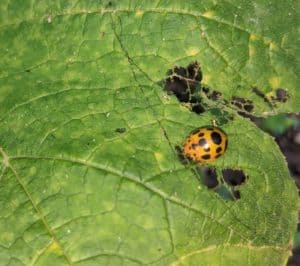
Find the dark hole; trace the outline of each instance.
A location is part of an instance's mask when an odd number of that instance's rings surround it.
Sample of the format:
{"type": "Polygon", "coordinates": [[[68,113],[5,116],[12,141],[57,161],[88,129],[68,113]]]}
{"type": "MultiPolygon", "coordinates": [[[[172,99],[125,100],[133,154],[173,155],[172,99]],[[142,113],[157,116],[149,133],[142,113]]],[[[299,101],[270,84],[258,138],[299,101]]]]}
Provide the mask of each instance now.
{"type": "Polygon", "coordinates": [[[253,110],[254,106],[250,104],[246,104],[245,106],[244,104],[244,108],[247,112],[251,112],[253,110]]]}
{"type": "MultiPolygon", "coordinates": [[[[167,73],[169,76],[165,82],[165,90],[170,94],[174,94],[180,102],[190,102],[199,103],[201,99],[193,99],[193,94],[197,86],[202,79],[202,74],[200,66],[198,62],[194,62],[190,64],[185,68],[183,67],[175,67],[171,70],[168,70],[167,73]]],[[[201,106],[197,106],[199,107],[194,107],[194,112],[201,113],[205,110],[202,110],[201,106]]]]}
{"type": "Polygon", "coordinates": [[[214,168],[206,167],[197,167],[197,170],[201,177],[202,177],[202,181],[205,186],[209,188],[214,188],[218,186],[218,181],[216,171],[214,168]]]}
{"type": "Polygon", "coordinates": [[[236,96],[232,97],[233,101],[241,103],[246,103],[246,99],[245,99],[241,97],[236,96]]]}
{"type": "Polygon", "coordinates": [[[188,65],[187,69],[188,73],[188,77],[195,80],[199,82],[202,80],[202,74],[200,66],[198,62],[196,61],[188,65]]]}
{"type": "Polygon", "coordinates": [[[226,183],[232,186],[236,186],[241,184],[245,182],[246,178],[246,177],[243,171],[241,170],[225,169],[223,170],[222,171],[223,179],[224,179],[226,183]]]}
{"type": "Polygon", "coordinates": [[[231,102],[240,109],[242,109],[242,104],[238,102],[231,102]]]}
{"type": "Polygon", "coordinates": [[[201,97],[200,99],[199,95],[192,95],[190,101],[188,102],[192,103],[197,104],[201,102],[201,97]]]}
{"type": "Polygon", "coordinates": [[[185,68],[183,67],[174,67],[174,73],[175,73],[180,76],[185,77],[187,77],[187,73],[185,68]]]}
{"type": "Polygon", "coordinates": [[[202,89],[204,93],[207,93],[205,94],[209,93],[209,88],[207,87],[203,87],[202,89]]]}
{"type": "Polygon", "coordinates": [[[220,92],[214,90],[209,96],[208,98],[214,101],[218,100],[220,98],[221,94],[220,92]]]}
{"type": "Polygon", "coordinates": [[[214,143],[218,145],[220,144],[222,140],[221,135],[217,132],[212,132],[211,135],[211,137],[214,143]]]}
{"type": "Polygon", "coordinates": [[[115,131],[116,132],[121,134],[126,132],[126,128],[116,128],[115,131]]]}
{"type": "Polygon", "coordinates": [[[241,197],[240,191],[236,190],[233,191],[233,197],[234,195],[235,199],[240,199],[241,197]]]}
{"type": "Polygon", "coordinates": [[[284,102],[287,100],[288,94],[287,96],[287,91],[285,89],[279,88],[276,90],[276,96],[278,101],[284,102]]]}
{"type": "Polygon", "coordinates": [[[190,98],[190,91],[187,86],[187,82],[184,80],[182,80],[177,77],[172,77],[174,78],[168,78],[166,79],[165,88],[168,93],[171,94],[173,93],[177,98],[180,102],[188,102],[190,98]]]}
{"type": "Polygon", "coordinates": [[[192,112],[197,113],[195,114],[200,114],[204,112],[205,112],[205,111],[204,107],[200,104],[196,104],[198,105],[194,105],[192,108],[192,112]]]}

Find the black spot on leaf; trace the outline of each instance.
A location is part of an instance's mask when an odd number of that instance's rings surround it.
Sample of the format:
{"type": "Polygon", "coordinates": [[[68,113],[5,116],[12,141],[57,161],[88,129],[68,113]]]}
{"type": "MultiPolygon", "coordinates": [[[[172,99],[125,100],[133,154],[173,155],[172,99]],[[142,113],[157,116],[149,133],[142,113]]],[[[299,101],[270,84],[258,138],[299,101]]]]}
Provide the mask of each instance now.
{"type": "Polygon", "coordinates": [[[203,155],[201,157],[202,159],[207,160],[211,158],[212,157],[208,154],[203,155]]]}
{"type": "Polygon", "coordinates": [[[116,128],[115,131],[116,132],[121,134],[126,132],[126,128],[116,128]]]}

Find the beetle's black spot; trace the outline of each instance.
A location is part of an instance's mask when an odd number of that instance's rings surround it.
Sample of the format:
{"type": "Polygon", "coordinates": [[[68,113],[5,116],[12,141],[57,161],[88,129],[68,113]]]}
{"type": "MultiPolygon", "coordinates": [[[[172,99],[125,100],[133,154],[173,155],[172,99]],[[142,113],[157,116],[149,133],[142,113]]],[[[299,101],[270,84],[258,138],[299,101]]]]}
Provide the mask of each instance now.
{"type": "Polygon", "coordinates": [[[196,157],[196,153],[194,153],[193,156],[196,157]]]}
{"type": "Polygon", "coordinates": [[[245,182],[246,178],[246,176],[242,170],[224,169],[223,171],[222,169],[222,174],[225,181],[227,183],[232,186],[236,186],[241,184],[245,182]]]}
{"type": "Polygon", "coordinates": [[[219,133],[214,131],[214,132],[211,133],[211,137],[214,143],[218,145],[222,142],[222,138],[220,134],[219,133]]]}
{"type": "Polygon", "coordinates": [[[207,141],[206,140],[202,138],[202,139],[199,140],[199,145],[203,147],[206,145],[207,145],[207,141]]]}
{"type": "Polygon", "coordinates": [[[190,146],[187,148],[190,150],[193,148],[190,146]]]}
{"type": "Polygon", "coordinates": [[[215,159],[219,158],[222,154],[217,154],[215,157],[215,159]]]}
{"type": "Polygon", "coordinates": [[[194,149],[195,150],[198,146],[199,145],[194,143],[191,145],[192,149],[194,149]]]}
{"type": "Polygon", "coordinates": [[[201,158],[205,160],[207,160],[211,158],[212,157],[208,154],[204,155],[202,155],[201,158]]]}
{"type": "Polygon", "coordinates": [[[210,131],[215,130],[211,127],[206,127],[206,129],[210,131]]]}
{"type": "Polygon", "coordinates": [[[202,132],[198,134],[199,137],[203,137],[204,135],[204,133],[202,132]]]}
{"type": "Polygon", "coordinates": [[[216,150],[217,153],[220,153],[222,150],[221,146],[220,148],[219,146],[216,150]]]}
{"type": "Polygon", "coordinates": [[[210,150],[209,146],[208,148],[204,148],[205,153],[206,152],[209,152],[210,150]]]}

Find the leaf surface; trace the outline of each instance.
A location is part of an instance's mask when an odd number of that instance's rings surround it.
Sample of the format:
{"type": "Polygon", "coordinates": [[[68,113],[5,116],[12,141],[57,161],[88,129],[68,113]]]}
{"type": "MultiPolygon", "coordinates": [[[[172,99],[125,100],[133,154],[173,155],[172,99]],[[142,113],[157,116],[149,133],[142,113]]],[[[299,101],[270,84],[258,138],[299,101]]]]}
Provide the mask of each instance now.
{"type": "Polygon", "coordinates": [[[287,1],[269,4],[269,1],[236,1],[231,3],[216,4],[212,1],[101,1],[51,1],[51,3],[7,0],[0,3],[0,103],[1,118],[0,135],[0,261],[2,265],[139,265],[147,264],[164,265],[243,265],[283,265],[290,254],[289,247],[296,227],[298,203],[296,188],[290,178],[285,160],[271,137],[234,112],[234,119],[222,127],[229,137],[229,145],[225,155],[212,164],[219,171],[229,168],[243,170],[249,179],[240,187],[241,200],[227,201],[198,181],[193,172],[194,166],[183,166],[178,159],[175,149],[194,128],[210,124],[214,114],[209,112],[199,115],[192,113],[172,96],[166,95],[160,84],[169,69],[176,65],[185,66],[195,60],[201,62],[205,84],[221,92],[228,101],[234,96],[242,96],[253,101],[255,114],[262,116],[271,113],[299,111],[299,91],[295,87],[299,82],[297,58],[299,49],[296,42],[296,1],[287,1]],[[271,106],[251,90],[256,87],[269,98],[279,88],[286,88],[289,99],[271,106]]]}

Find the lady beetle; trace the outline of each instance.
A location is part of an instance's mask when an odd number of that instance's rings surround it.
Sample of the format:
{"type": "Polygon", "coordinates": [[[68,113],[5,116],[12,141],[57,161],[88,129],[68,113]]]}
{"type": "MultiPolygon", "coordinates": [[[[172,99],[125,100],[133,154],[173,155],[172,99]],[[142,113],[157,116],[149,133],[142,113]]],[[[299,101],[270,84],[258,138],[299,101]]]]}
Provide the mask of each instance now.
{"type": "Polygon", "coordinates": [[[226,133],[218,127],[201,127],[191,132],[189,136],[186,139],[183,145],[183,151],[182,149],[183,156],[190,160],[194,162],[201,163],[205,163],[214,161],[218,158],[225,153],[228,143],[228,139],[226,133]]]}

